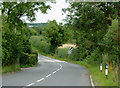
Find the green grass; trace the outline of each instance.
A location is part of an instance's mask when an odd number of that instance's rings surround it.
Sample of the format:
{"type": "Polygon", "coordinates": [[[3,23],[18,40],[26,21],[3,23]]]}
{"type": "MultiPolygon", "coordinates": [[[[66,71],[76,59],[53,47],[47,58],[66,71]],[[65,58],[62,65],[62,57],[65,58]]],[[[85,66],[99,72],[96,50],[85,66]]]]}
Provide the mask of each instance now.
{"type": "Polygon", "coordinates": [[[2,67],[2,74],[13,73],[21,70],[21,66],[22,68],[33,67],[37,65],[22,65],[20,66],[17,64],[13,65],[7,66],[2,67]]]}
{"type": "Polygon", "coordinates": [[[19,67],[23,68],[32,67],[39,65],[38,64],[34,65],[32,64],[28,64],[26,65],[22,65],[19,67]]]}
{"type": "MultiPolygon", "coordinates": [[[[100,72],[99,67],[100,66],[95,65],[97,66],[88,64],[88,66],[87,67],[90,72],[91,75],[94,83],[96,86],[118,86],[118,79],[117,78],[119,77],[114,77],[115,73],[114,71],[110,71],[108,74],[108,78],[107,80],[105,74],[105,70],[104,68],[102,72],[100,72]]],[[[83,64],[80,63],[82,62],[78,63],[79,64],[84,66],[88,63],[84,62],[82,63],[85,63],[85,65],[83,64]]]]}
{"type": "Polygon", "coordinates": [[[14,72],[19,71],[21,70],[19,65],[18,64],[14,64],[14,65],[7,66],[3,66],[2,69],[2,74],[10,73],[14,72]]]}

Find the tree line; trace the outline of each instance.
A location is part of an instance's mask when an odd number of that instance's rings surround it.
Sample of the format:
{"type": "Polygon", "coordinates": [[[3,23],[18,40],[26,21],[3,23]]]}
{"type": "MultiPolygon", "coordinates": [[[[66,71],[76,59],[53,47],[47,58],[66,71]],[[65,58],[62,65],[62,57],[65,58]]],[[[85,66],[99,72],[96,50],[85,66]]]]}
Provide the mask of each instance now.
{"type": "Polygon", "coordinates": [[[38,52],[36,50],[32,50],[31,43],[29,41],[30,36],[35,35],[36,35],[36,31],[28,27],[28,26],[25,22],[21,20],[21,17],[26,16],[28,20],[32,22],[33,21],[35,20],[35,11],[41,10],[40,11],[45,14],[48,8],[49,10],[50,8],[50,6],[45,4],[44,2],[25,2],[27,3],[21,2],[3,2],[1,5],[2,9],[1,7],[2,15],[1,13],[2,19],[2,66],[10,66],[14,64],[17,64],[23,67],[25,66],[29,66],[36,65],[38,61],[38,52]]]}
{"type": "Polygon", "coordinates": [[[69,40],[70,40],[71,34],[71,30],[70,32],[69,28],[65,27],[62,23],[57,23],[56,20],[52,20],[54,21],[50,21],[46,23],[46,26],[31,27],[37,32],[37,35],[36,36],[32,36],[30,39],[31,42],[33,46],[37,48],[38,50],[47,54],[51,54],[53,55],[55,54],[58,47],[65,43],[69,40]]]}
{"type": "Polygon", "coordinates": [[[71,27],[74,31],[74,39],[76,39],[77,51],[76,60],[80,61],[87,60],[88,60],[89,63],[93,64],[97,64],[102,62],[111,64],[113,66],[117,66],[118,64],[119,48],[118,50],[119,45],[118,44],[119,40],[118,39],[118,35],[120,32],[118,26],[119,21],[120,17],[119,8],[120,10],[120,3],[118,2],[97,2],[83,3],[71,2],[69,7],[63,9],[64,14],[67,13],[68,13],[66,19],[65,18],[66,24],[66,26],[71,27]],[[106,57],[108,58],[105,58],[106,57]]]}

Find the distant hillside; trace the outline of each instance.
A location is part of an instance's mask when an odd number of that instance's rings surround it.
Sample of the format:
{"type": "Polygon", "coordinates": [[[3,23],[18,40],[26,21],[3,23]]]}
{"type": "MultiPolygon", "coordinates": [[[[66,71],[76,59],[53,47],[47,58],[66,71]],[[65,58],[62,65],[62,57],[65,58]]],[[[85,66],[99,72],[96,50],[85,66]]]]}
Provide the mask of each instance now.
{"type": "Polygon", "coordinates": [[[42,26],[46,26],[48,24],[46,23],[27,23],[29,27],[33,27],[42,26]]]}

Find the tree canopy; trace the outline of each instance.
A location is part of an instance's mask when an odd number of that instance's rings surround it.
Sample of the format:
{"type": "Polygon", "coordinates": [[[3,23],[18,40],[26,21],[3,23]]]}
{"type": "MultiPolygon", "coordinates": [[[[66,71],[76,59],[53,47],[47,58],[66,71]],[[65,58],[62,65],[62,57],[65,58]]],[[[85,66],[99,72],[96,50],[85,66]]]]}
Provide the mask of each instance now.
{"type": "Polygon", "coordinates": [[[68,40],[68,38],[67,34],[68,35],[67,31],[67,27],[66,30],[64,26],[63,28],[63,26],[60,22],[59,26],[55,20],[52,21],[50,21],[46,26],[44,30],[45,30],[44,33],[46,37],[47,37],[50,42],[51,46],[51,49],[50,49],[52,53],[55,53],[56,48],[64,43],[66,43],[64,42],[68,40]]]}
{"type": "MultiPolygon", "coordinates": [[[[107,49],[106,45],[108,44],[104,43],[107,41],[105,37],[109,35],[110,38],[110,32],[108,32],[109,26],[111,26],[113,22],[115,26],[115,23],[116,25],[118,21],[112,21],[114,20],[118,20],[119,16],[119,15],[118,11],[120,7],[120,3],[118,2],[92,2],[88,3],[78,2],[80,3],[75,2],[71,2],[70,5],[70,7],[63,9],[64,14],[65,13],[68,13],[66,18],[65,20],[67,24],[65,25],[71,26],[75,32],[75,37],[77,41],[76,42],[78,49],[78,57],[81,60],[92,57],[93,59],[93,56],[99,56],[94,59],[96,62],[98,59],[100,63],[102,61],[102,57],[101,57],[103,53],[107,53],[105,49],[107,49]],[[98,53],[100,54],[97,54],[98,53]]],[[[118,49],[116,48],[115,50],[115,47],[113,51],[117,52],[116,55],[118,54],[118,49]]],[[[117,42],[118,41],[114,41],[114,47],[116,46],[117,42]]],[[[112,51],[108,51],[111,52],[112,54],[112,51]]],[[[110,40],[112,41],[111,38],[110,40]]],[[[116,30],[118,30],[117,28],[116,30]]]]}
{"type": "Polygon", "coordinates": [[[21,28],[21,25],[25,24],[24,23],[21,19],[22,16],[26,16],[29,21],[34,21],[35,19],[35,11],[36,11],[40,10],[42,13],[46,13],[47,9],[50,9],[50,6],[45,4],[44,2],[29,2],[23,3],[25,2],[18,2],[20,3],[16,2],[3,2],[2,5],[2,14],[3,14],[7,17],[6,19],[8,20],[6,20],[9,24],[9,28],[14,30],[15,28],[15,32],[21,28]]]}
{"type": "MultiPolygon", "coordinates": [[[[1,10],[2,12],[2,63],[3,61],[2,65],[5,66],[16,64],[22,64],[26,65],[27,64],[34,64],[35,61],[35,65],[37,61],[36,57],[34,58],[33,58],[31,45],[29,41],[30,36],[35,35],[36,33],[36,31],[31,29],[32,28],[27,27],[27,25],[23,20],[22,22],[21,17],[26,16],[29,21],[34,21],[35,19],[35,12],[39,10],[43,13],[47,13],[47,9],[50,9],[50,6],[43,2],[25,2],[27,3],[21,2],[4,2],[3,1],[1,10]],[[31,61],[29,61],[31,57],[35,60],[34,61],[32,59],[31,61]]],[[[37,56],[37,55],[38,54],[34,55],[37,56]]]]}

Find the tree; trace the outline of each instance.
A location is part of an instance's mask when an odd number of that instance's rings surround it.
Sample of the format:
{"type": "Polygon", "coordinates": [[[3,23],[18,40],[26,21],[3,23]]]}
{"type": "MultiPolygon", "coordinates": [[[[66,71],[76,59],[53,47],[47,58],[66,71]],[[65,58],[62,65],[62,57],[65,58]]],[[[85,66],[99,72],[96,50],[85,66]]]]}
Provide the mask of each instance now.
{"type": "Polygon", "coordinates": [[[89,3],[82,3],[72,2],[68,8],[62,10],[66,13],[67,11],[68,13],[68,14],[65,20],[67,22],[68,26],[71,25],[69,26],[73,25],[72,26],[75,31],[76,39],[76,43],[78,47],[78,51],[81,51],[78,54],[81,60],[84,59],[86,59],[86,57],[91,55],[94,51],[98,47],[101,53],[100,54],[101,56],[104,49],[102,45],[103,43],[103,38],[104,36],[107,32],[109,27],[112,23],[112,20],[117,19],[118,17],[119,3],[107,2],[103,2],[97,3],[99,2],[89,3]]]}
{"type": "Polygon", "coordinates": [[[50,9],[50,6],[45,4],[44,2],[25,2],[27,3],[21,2],[3,2],[2,5],[2,9],[1,7],[2,13],[2,61],[3,61],[2,65],[5,66],[11,65],[14,64],[19,64],[19,60],[21,56],[23,56],[24,53],[26,53],[30,54],[31,52],[31,46],[29,40],[30,35],[32,35],[31,32],[32,30],[27,28],[26,26],[27,24],[22,21],[21,18],[22,16],[26,16],[29,20],[30,21],[34,21],[35,19],[35,11],[41,10],[42,13],[46,13],[47,9],[50,9]]]}
{"type": "Polygon", "coordinates": [[[23,22],[20,18],[23,16],[26,16],[27,17],[29,21],[34,21],[35,19],[35,11],[41,10],[42,13],[46,13],[47,9],[50,9],[50,6],[49,5],[45,5],[45,3],[43,2],[25,2],[27,3],[22,2],[18,3],[19,2],[3,2],[2,5],[2,14],[5,14],[7,18],[7,23],[9,23],[9,29],[13,29],[16,34],[16,31],[21,29],[21,27],[24,23],[23,22]]]}
{"type": "Polygon", "coordinates": [[[40,25],[36,27],[32,27],[32,29],[34,29],[37,33],[37,35],[41,35],[42,33],[43,30],[44,32],[43,28],[44,30],[44,26],[40,25]]]}
{"type": "Polygon", "coordinates": [[[6,22],[6,18],[3,14],[2,19],[2,65],[5,66],[11,65],[14,64],[18,64],[19,62],[19,58],[21,54],[22,50],[22,48],[21,44],[22,44],[21,40],[21,36],[18,34],[16,34],[9,30],[8,26],[10,25],[6,22]]]}
{"type": "Polygon", "coordinates": [[[44,30],[45,30],[45,33],[44,34],[48,39],[51,45],[50,51],[51,53],[55,53],[56,48],[64,43],[67,39],[66,35],[67,37],[66,32],[63,26],[61,25],[63,24],[59,24],[59,26],[55,20],[52,21],[50,21],[46,26],[44,30]]]}

